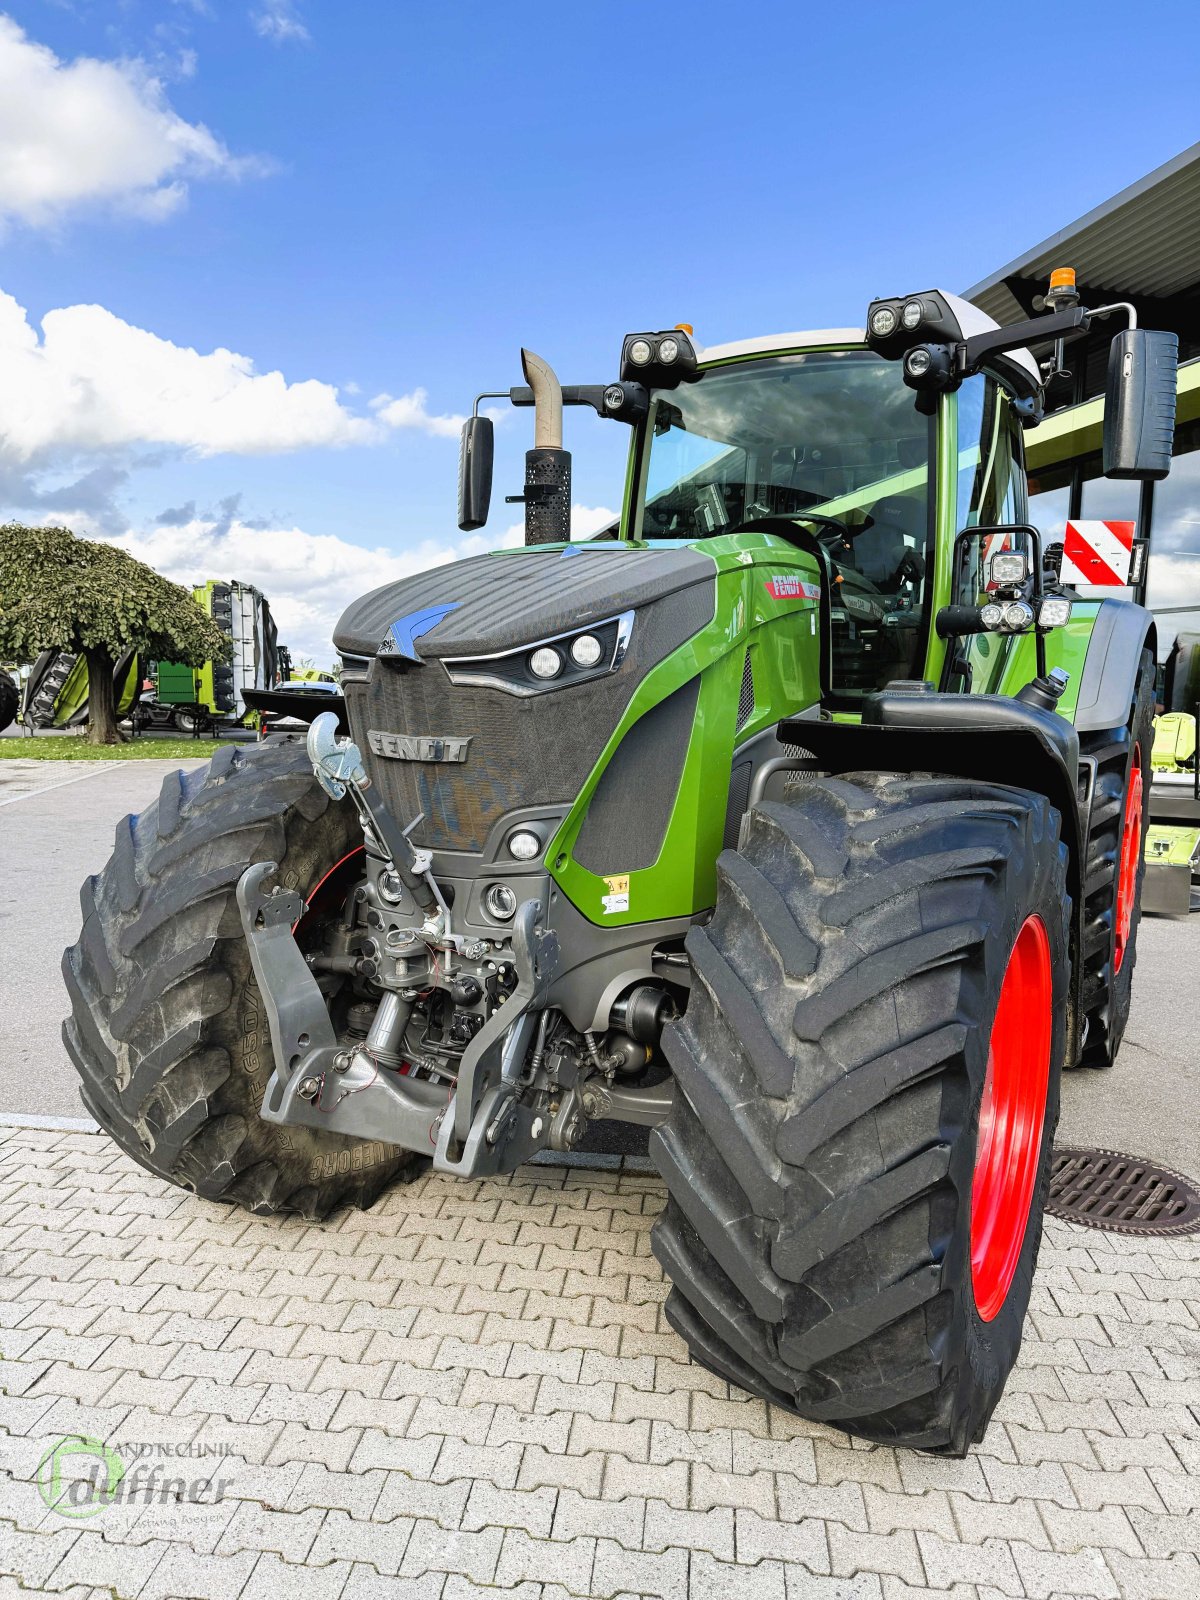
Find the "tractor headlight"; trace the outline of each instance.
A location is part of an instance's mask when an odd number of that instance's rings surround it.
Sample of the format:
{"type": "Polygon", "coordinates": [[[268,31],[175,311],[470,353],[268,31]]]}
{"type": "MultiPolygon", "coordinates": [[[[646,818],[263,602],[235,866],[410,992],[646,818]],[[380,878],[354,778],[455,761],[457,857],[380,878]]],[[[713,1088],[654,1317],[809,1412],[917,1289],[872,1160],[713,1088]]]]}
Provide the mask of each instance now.
{"type": "Polygon", "coordinates": [[[661,341],[658,347],[658,360],[664,363],[669,364],[677,360],[679,353],[679,342],[673,337],[667,337],[661,341]]]}
{"type": "Polygon", "coordinates": [[[903,306],[900,320],[905,329],[911,331],[916,329],[922,321],[924,314],[924,309],[920,300],[908,300],[903,306]]]}
{"type": "Polygon", "coordinates": [[[653,352],[649,342],[644,339],[637,339],[630,344],[627,352],[629,360],[637,365],[647,365],[651,360],[653,352]]]}
{"type": "Polygon", "coordinates": [[[908,377],[916,379],[924,378],[929,372],[932,365],[932,354],[927,346],[919,346],[907,352],[904,358],[904,369],[908,377]]]}
{"type": "Polygon", "coordinates": [[[894,307],[887,305],[879,305],[870,313],[869,324],[871,333],[878,338],[887,338],[896,331],[898,320],[894,307]]]}
{"type": "Polygon", "coordinates": [[[598,664],[602,656],[603,650],[600,640],[594,635],[585,633],[578,636],[571,644],[570,655],[575,664],[582,668],[591,668],[598,664]]]}
{"type": "Polygon", "coordinates": [[[997,585],[1013,585],[1023,582],[1027,574],[1027,565],[1024,553],[1020,551],[1010,550],[998,552],[990,558],[988,569],[989,581],[997,585]]]}
{"type": "Polygon", "coordinates": [[[534,676],[542,680],[549,680],[558,676],[563,667],[563,658],[557,649],[549,646],[542,646],[532,652],[529,658],[529,667],[534,676]]]}
{"type": "Polygon", "coordinates": [[[1042,628],[1055,628],[1067,625],[1070,621],[1072,606],[1070,599],[1060,596],[1046,596],[1041,601],[1038,612],[1038,625],[1042,628]]]}
{"type": "Polygon", "coordinates": [[[1016,632],[1023,631],[1033,623],[1034,617],[1032,607],[1023,601],[1014,601],[1003,605],[1003,625],[1006,631],[1016,632]]]}
{"type": "Polygon", "coordinates": [[[456,685],[485,686],[526,698],[590,682],[620,669],[629,646],[635,623],[635,611],[631,609],[613,616],[598,619],[567,632],[527,643],[496,654],[471,657],[446,657],[441,663],[450,682],[456,685]]]}
{"type": "Polygon", "coordinates": [[[1002,607],[994,603],[990,603],[983,606],[980,613],[981,620],[985,629],[989,631],[997,631],[1002,626],[1004,614],[1002,607]]]}
{"type": "Polygon", "coordinates": [[[486,891],[484,897],[484,906],[490,917],[498,921],[509,921],[515,913],[518,903],[516,892],[509,885],[502,883],[494,883],[486,891]]]}
{"type": "Polygon", "coordinates": [[[508,851],[516,860],[527,861],[537,858],[541,848],[541,842],[537,835],[527,829],[518,829],[509,835],[507,842],[508,851]]]}

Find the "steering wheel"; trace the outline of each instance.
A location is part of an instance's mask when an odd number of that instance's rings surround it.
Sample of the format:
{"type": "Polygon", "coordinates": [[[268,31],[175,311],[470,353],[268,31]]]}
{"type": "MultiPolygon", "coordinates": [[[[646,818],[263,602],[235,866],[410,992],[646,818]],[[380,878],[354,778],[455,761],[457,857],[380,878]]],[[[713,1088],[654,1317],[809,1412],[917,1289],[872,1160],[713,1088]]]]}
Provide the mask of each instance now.
{"type": "Polygon", "coordinates": [[[780,513],[769,514],[750,519],[727,531],[731,533],[753,531],[774,532],[786,537],[790,534],[794,535],[796,522],[811,522],[830,528],[837,532],[849,547],[854,536],[845,522],[838,518],[814,512],[798,512],[786,514],[780,513]]]}

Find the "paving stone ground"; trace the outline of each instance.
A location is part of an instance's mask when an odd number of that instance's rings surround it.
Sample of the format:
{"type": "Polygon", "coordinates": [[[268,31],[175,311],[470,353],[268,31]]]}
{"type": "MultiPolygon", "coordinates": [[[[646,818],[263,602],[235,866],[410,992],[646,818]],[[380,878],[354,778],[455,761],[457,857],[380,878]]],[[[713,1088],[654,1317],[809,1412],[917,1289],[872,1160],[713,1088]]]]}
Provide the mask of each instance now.
{"type": "Polygon", "coordinates": [[[1145,1242],[1049,1222],[1022,1356],[984,1444],[960,1462],[867,1446],[767,1407],[691,1364],[661,1314],[666,1290],[648,1241],[663,1189],[649,1172],[535,1167],[509,1179],[466,1184],[428,1175],[367,1211],[344,1213],[321,1226],[216,1207],[161,1184],[95,1134],[15,1127],[0,1133],[0,1600],[31,1593],[203,1600],[505,1600],[638,1596],[711,1600],[902,1600],[914,1596],[1196,1600],[1200,1595],[1200,1237],[1145,1242]],[[123,1488],[92,1517],[69,1517],[46,1454],[67,1435],[106,1440],[128,1472],[123,1488]]]}

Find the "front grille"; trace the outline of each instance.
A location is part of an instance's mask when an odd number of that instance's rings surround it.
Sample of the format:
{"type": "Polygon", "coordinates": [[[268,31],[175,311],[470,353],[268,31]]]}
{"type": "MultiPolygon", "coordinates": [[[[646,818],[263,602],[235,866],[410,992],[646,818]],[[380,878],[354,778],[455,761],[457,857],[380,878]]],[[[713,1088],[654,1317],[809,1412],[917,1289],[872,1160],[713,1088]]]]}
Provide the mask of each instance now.
{"type": "Polygon", "coordinates": [[[425,816],[413,839],[429,849],[482,851],[492,826],[515,807],[572,804],[643,675],[712,619],[713,589],[699,584],[643,608],[636,617],[623,665],[611,675],[523,699],[489,687],[451,684],[439,660],[407,665],[386,658],[373,661],[366,681],[344,682],[348,719],[372,780],[403,827],[421,812],[425,816]],[[468,738],[470,742],[464,762],[428,762],[391,759],[370,752],[370,730],[419,736],[468,738]]]}
{"type": "Polygon", "coordinates": [[[748,647],[744,662],[737,714],[736,731],[740,731],[752,717],[755,704],[755,692],[752,661],[752,649],[748,647]]]}

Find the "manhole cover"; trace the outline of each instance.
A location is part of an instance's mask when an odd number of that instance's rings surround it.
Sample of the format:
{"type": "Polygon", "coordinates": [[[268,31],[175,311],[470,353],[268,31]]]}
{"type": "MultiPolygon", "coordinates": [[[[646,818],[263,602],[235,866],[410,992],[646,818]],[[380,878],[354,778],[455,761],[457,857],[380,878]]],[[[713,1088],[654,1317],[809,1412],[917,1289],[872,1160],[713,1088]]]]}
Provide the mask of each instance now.
{"type": "Polygon", "coordinates": [[[1054,1216],[1107,1231],[1136,1235],[1182,1234],[1200,1230],[1200,1194],[1189,1180],[1172,1170],[1134,1157],[1112,1151],[1057,1147],[1053,1152],[1051,1186],[1047,1209],[1054,1216]]]}

